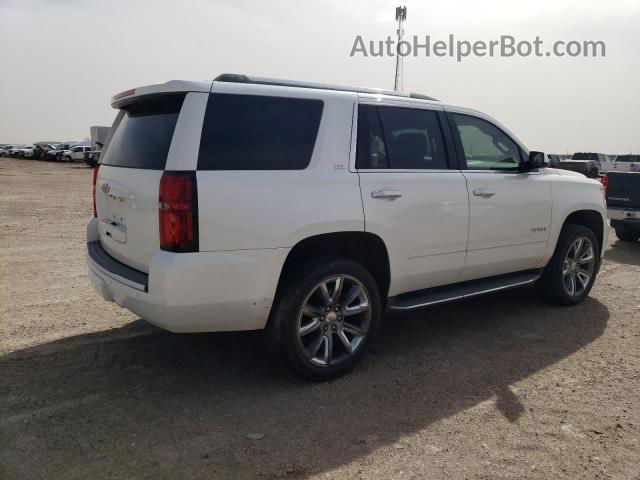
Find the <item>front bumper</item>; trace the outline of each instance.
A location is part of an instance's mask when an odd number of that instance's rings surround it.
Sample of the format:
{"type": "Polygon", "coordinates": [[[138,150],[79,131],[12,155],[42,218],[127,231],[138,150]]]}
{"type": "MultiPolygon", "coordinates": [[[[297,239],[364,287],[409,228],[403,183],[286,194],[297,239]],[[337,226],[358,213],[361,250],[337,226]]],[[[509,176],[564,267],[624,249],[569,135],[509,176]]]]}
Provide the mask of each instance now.
{"type": "Polygon", "coordinates": [[[134,270],[112,258],[108,264],[109,256],[99,245],[96,222],[94,218],[88,226],[87,260],[90,280],[94,288],[105,300],[114,302],[158,327],[174,332],[204,332],[249,330],[262,329],[266,324],[274,297],[280,272],[289,249],[268,249],[233,251],[187,253],[157,252],[152,256],[148,274],[134,270]],[[131,276],[132,271],[137,273],[137,277],[131,276]],[[99,258],[103,253],[107,258],[99,258]]]}

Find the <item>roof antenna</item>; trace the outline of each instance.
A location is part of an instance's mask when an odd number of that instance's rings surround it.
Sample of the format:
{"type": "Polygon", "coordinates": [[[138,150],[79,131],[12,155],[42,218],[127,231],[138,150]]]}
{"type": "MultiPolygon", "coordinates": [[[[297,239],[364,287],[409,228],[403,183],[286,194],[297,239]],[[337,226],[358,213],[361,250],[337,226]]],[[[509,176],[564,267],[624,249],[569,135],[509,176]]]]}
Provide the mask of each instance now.
{"type": "Polygon", "coordinates": [[[400,6],[396,8],[395,18],[398,23],[397,35],[398,37],[396,47],[396,65],[395,76],[394,91],[403,91],[403,58],[400,54],[400,44],[403,40],[404,31],[403,28],[403,22],[406,20],[407,10],[406,6],[400,6]]]}

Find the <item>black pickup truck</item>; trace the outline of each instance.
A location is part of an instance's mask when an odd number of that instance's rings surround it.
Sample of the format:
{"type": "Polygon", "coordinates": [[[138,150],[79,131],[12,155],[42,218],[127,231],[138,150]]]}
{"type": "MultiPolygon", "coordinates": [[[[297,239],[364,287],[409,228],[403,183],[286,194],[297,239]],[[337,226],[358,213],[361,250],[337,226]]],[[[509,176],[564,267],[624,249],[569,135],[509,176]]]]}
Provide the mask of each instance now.
{"type": "Polygon", "coordinates": [[[608,216],[615,231],[618,238],[624,241],[637,241],[640,237],[640,172],[609,172],[605,181],[607,192],[607,198],[608,216]]]}
{"type": "Polygon", "coordinates": [[[573,171],[584,174],[586,176],[592,178],[598,178],[601,165],[601,162],[606,160],[605,155],[591,152],[575,152],[570,159],[560,159],[555,168],[573,171]]]}

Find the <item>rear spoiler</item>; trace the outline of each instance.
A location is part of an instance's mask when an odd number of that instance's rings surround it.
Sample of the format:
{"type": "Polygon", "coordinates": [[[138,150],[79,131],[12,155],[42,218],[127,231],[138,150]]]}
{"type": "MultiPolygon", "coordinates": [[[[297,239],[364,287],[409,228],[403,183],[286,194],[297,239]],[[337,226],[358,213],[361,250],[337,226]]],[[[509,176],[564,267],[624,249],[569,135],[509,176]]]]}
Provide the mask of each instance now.
{"type": "Polygon", "coordinates": [[[157,84],[133,88],[119,93],[115,95],[111,98],[111,107],[118,109],[143,97],[148,96],[169,93],[200,92],[209,92],[211,88],[212,82],[210,81],[205,82],[174,80],[161,84],[157,84]]]}

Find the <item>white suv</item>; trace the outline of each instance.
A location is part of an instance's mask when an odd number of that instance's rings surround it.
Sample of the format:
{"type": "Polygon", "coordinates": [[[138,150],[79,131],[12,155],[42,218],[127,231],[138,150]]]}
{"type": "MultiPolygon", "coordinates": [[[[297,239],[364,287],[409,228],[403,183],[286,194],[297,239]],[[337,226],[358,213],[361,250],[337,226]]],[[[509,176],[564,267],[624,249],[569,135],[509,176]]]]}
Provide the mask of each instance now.
{"type": "Polygon", "coordinates": [[[87,253],[91,282],[100,294],[158,326],[176,333],[266,329],[268,344],[300,372],[314,379],[327,379],[345,372],[361,358],[376,333],[384,311],[403,311],[535,283],[546,298],[561,305],[577,304],[588,295],[596,276],[608,234],[602,184],[576,173],[546,168],[542,152],[531,152],[500,123],[480,112],[412,94],[285,81],[226,74],[211,82],[176,81],[129,90],[113,97],[111,105],[119,111],[94,175],[94,217],[87,227],[87,253]]]}

